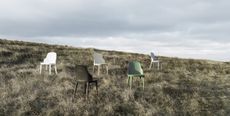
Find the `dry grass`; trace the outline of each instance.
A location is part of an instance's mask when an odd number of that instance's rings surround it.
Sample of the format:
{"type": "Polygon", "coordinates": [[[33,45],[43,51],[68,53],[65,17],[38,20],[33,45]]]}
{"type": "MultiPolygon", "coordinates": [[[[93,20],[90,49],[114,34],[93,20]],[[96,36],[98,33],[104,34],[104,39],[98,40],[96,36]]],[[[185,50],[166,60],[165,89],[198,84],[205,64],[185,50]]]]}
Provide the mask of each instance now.
{"type": "Polygon", "coordinates": [[[150,61],[149,56],[141,54],[134,54],[121,52],[97,50],[103,54],[110,67],[109,75],[102,75],[98,77],[99,81],[99,94],[97,97],[93,85],[87,102],[83,93],[83,86],[78,90],[75,99],[72,98],[75,84],[74,80],[75,74],[75,65],[78,64],[88,65],[90,73],[95,74],[92,71],[93,49],[76,48],[65,46],[59,46],[33,43],[14,41],[0,40],[0,115],[77,115],[230,115],[230,62],[218,62],[202,60],[185,59],[161,57],[163,70],[148,69],[150,61]],[[142,90],[139,78],[135,79],[133,89],[129,90],[127,85],[126,68],[129,61],[138,59],[142,64],[146,75],[145,84],[145,91],[142,90]],[[41,76],[39,73],[39,64],[49,51],[55,51],[58,55],[57,63],[58,69],[58,75],[48,75],[48,72],[44,72],[41,76]]]}

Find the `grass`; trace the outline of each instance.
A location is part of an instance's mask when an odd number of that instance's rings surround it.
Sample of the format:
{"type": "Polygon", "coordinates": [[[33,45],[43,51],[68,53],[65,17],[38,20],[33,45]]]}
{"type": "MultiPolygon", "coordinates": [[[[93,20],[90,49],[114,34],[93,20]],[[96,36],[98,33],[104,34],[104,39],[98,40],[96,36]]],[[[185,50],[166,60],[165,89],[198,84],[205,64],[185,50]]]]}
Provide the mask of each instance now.
{"type": "Polygon", "coordinates": [[[184,59],[159,56],[163,68],[160,70],[152,69],[148,69],[150,62],[150,57],[143,54],[127,53],[123,52],[99,50],[90,48],[76,48],[68,46],[53,45],[16,41],[0,40],[0,115],[6,116],[13,115],[102,115],[189,115],[230,115],[230,63],[205,60],[184,59]],[[99,94],[97,97],[94,85],[90,90],[89,98],[87,102],[83,93],[83,85],[78,89],[76,97],[72,98],[75,85],[75,64],[80,64],[87,65],[89,70],[99,81],[99,94]],[[145,89],[143,92],[139,78],[135,78],[132,90],[128,89],[126,72],[128,62],[133,60],[140,61],[144,69],[145,76],[145,89]],[[48,75],[48,71],[44,71],[40,76],[39,71],[39,64],[49,51],[55,51],[58,55],[57,63],[58,75],[48,75]],[[105,68],[100,76],[96,76],[96,72],[92,72],[93,60],[93,52],[94,50],[103,54],[106,61],[109,65],[109,75],[106,75],[105,68]]]}

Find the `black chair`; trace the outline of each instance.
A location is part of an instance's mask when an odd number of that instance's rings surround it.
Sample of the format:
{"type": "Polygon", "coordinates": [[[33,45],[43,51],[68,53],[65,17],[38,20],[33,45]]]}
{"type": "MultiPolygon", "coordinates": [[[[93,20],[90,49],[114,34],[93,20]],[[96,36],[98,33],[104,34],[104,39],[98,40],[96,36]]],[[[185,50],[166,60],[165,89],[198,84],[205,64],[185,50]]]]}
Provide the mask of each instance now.
{"type": "Polygon", "coordinates": [[[74,92],[74,97],[75,97],[78,85],[78,83],[84,83],[85,85],[85,91],[86,97],[88,97],[89,91],[89,87],[91,83],[95,83],[97,94],[98,96],[98,81],[93,79],[92,75],[88,72],[87,67],[88,66],[80,65],[76,65],[76,86],[74,92]]]}

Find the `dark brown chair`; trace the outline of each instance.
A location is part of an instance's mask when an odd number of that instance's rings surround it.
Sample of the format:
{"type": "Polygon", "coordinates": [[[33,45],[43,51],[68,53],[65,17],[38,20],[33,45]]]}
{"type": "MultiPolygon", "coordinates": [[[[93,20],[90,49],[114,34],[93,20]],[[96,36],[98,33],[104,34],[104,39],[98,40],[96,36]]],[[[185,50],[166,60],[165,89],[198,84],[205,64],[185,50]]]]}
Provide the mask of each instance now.
{"type": "Polygon", "coordinates": [[[76,86],[74,92],[74,97],[75,97],[78,85],[78,83],[84,83],[85,85],[85,91],[86,97],[88,97],[89,91],[89,87],[91,83],[95,83],[96,87],[97,94],[98,96],[98,84],[97,80],[93,80],[93,79],[92,75],[88,72],[87,67],[88,66],[80,65],[76,65],[76,86]]]}

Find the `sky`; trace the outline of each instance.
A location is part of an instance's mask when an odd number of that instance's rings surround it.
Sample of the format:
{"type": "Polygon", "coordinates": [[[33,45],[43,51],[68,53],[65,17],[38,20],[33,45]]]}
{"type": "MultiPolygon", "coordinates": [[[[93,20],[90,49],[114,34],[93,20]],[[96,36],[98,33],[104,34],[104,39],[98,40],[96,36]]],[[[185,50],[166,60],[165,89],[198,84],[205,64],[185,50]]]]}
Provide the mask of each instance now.
{"type": "Polygon", "coordinates": [[[206,59],[221,61],[230,61],[230,0],[0,0],[0,38],[4,39],[17,40],[55,44],[68,45],[78,47],[93,48],[131,52],[147,54],[151,52],[161,56],[165,56],[185,58],[206,59]]]}

